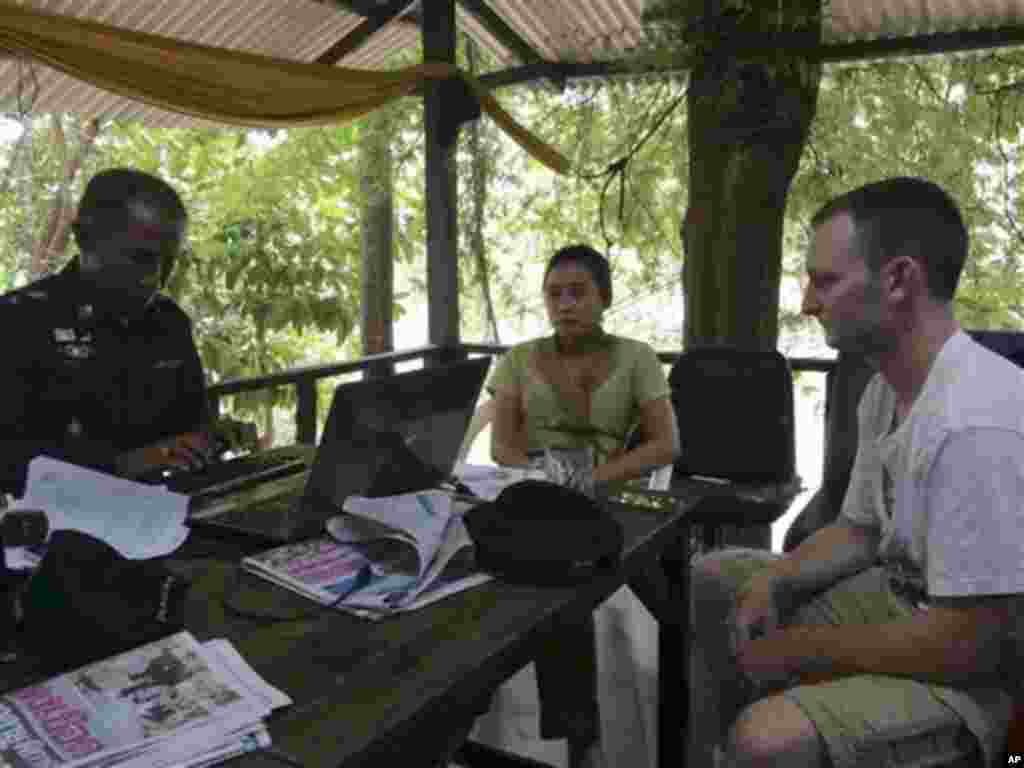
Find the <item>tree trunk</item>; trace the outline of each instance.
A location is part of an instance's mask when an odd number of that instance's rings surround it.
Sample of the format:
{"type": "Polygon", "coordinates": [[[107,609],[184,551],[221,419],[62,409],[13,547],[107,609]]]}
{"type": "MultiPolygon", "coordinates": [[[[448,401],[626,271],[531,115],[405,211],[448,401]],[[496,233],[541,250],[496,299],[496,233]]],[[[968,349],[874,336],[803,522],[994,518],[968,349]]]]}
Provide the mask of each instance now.
{"type": "MultiPolygon", "coordinates": [[[[389,109],[383,108],[366,117],[366,128],[362,136],[359,155],[362,216],[361,221],[361,326],[363,355],[368,355],[392,351],[394,347],[392,314],[394,297],[392,147],[393,119],[389,109]]],[[[386,371],[374,371],[370,374],[382,373],[386,371]]]]}
{"type": "MultiPolygon", "coordinates": [[[[787,194],[801,156],[815,111],[822,66],[794,55],[792,48],[780,45],[770,57],[744,61],[730,55],[728,40],[764,38],[772,29],[805,35],[809,46],[820,41],[820,0],[782,0],[767,10],[721,16],[693,67],[688,101],[690,208],[684,233],[687,257],[684,292],[686,297],[685,345],[725,343],[775,349],[777,344],[783,222],[787,194]]],[[[727,0],[709,0],[704,11],[720,12],[727,0]]]]}
{"type": "Polygon", "coordinates": [[[34,246],[30,264],[30,277],[36,279],[53,271],[67,247],[74,215],[74,206],[71,201],[70,190],[86,158],[93,148],[100,129],[100,122],[91,118],[81,125],[77,146],[72,152],[68,146],[61,115],[54,114],[51,118],[51,134],[54,144],[59,147],[64,158],[64,163],[56,194],[50,209],[45,228],[34,246]]]}

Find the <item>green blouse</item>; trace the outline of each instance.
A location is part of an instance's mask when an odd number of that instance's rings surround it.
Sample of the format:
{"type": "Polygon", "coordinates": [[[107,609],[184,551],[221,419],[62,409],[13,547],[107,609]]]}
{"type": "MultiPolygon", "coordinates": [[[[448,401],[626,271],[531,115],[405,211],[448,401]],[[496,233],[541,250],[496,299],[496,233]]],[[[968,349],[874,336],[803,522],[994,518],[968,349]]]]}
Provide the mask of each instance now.
{"type": "Polygon", "coordinates": [[[611,345],[611,363],[608,376],[591,394],[589,419],[583,419],[561,401],[556,390],[537,369],[534,360],[537,350],[553,350],[554,337],[543,337],[516,345],[501,357],[488,384],[488,391],[518,392],[522,399],[528,453],[546,448],[581,448],[589,445],[594,448],[595,460],[600,464],[611,453],[621,448],[630,431],[638,423],[641,404],[669,395],[669,387],[663,368],[653,349],[644,342],[608,334],[611,345]]]}

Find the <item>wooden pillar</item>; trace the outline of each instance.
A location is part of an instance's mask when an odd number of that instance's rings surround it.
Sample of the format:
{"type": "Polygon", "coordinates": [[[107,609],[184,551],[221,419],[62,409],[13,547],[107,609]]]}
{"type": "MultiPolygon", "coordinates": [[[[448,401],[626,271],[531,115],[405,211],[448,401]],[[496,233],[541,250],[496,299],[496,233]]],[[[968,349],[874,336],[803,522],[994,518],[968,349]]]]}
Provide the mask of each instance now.
{"type": "MultiPolygon", "coordinates": [[[[452,138],[452,132],[442,131],[445,90],[439,81],[427,86],[424,98],[424,114],[426,157],[425,167],[426,185],[427,239],[428,342],[442,346],[452,346],[459,343],[458,272],[457,245],[457,180],[455,162],[455,148],[458,138],[452,138]]],[[[422,6],[424,59],[455,63],[455,0],[423,0],[422,6]]]]}

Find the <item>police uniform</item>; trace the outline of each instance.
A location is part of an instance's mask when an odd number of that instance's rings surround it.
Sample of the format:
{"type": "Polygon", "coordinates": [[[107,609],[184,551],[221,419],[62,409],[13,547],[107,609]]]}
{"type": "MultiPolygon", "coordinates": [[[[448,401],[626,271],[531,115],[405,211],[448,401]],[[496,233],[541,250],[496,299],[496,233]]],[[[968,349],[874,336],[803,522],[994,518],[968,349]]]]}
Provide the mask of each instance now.
{"type": "Polygon", "coordinates": [[[119,318],[103,315],[87,298],[75,263],[60,272],[0,297],[0,325],[9,341],[0,377],[0,492],[23,494],[28,461],[40,454],[111,472],[117,455],[206,425],[208,415],[204,373],[193,339],[190,319],[173,300],[157,293],[142,315],[126,327],[119,318]]]}

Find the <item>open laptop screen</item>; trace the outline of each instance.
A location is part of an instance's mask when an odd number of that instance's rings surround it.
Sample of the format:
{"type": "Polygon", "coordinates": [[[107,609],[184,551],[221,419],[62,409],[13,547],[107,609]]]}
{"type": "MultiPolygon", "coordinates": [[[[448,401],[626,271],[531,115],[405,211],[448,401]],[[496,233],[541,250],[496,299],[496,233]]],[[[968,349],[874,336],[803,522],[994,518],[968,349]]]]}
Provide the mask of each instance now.
{"type": "Polygon", "coordinates": [[[377,379],[342,384],[337,387],[308,483],[306,495],[316,508],[326,504],[337,511],[349,495],[381,496],[432,488],[450,476],[490,364],[488,357],[448,365],[422,369],[377,379]]]}

